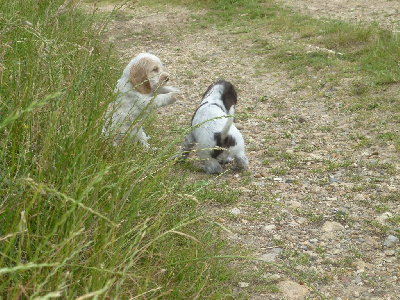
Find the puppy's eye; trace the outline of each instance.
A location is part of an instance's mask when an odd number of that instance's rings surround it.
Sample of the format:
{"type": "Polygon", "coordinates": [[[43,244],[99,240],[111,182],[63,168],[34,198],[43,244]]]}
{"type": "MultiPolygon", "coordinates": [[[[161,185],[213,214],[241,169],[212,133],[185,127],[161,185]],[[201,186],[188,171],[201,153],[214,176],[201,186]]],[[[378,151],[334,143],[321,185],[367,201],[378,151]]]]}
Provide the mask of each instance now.
{"type": "Polygon", "coordinates": [[[153,72],[158,72],[159,70],[159,68],[158,67],[154,67],[153,70],[153,72]]]}

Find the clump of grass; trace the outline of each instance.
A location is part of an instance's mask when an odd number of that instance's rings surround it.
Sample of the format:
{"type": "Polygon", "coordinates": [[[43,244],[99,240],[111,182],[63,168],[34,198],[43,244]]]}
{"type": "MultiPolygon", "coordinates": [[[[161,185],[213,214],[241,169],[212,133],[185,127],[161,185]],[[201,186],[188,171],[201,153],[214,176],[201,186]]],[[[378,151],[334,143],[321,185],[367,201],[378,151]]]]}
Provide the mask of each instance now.
{"type": "MultiPolygon", "coordinates": [[[[283,63],[296,75],[303,75],[305,69],[319,70],[325,67],[335,68],[343,68],[356,74],[363,71],[373,84],[384,84],[398,82],[400,78],[400,70],[397,65],[400,58],[399,46],[400,42],[399,36],[374,24],[352,24],[348,22],[323,19],[315,19],[280,7],[273,1],[265,1],[219,0],[212,5],[209,14],[218,18],[209,18],[210,23],[214,22],[223,27],[236,26],[250,27],[254,30],[248,30],[245,34],[251,33],[255,36],[260,36],[259,32],[265,32],[265,27],[270,31],[281,33],[288,41],[282,46],[274,46],[278,53],[273,55],[273,60],[269,58],[267,64],[270,68],[274,59],[283,63]],[[295,36],[296,41],[291,44],[290,40],[291,36],[295,36]]],[[[254,43],[257,50],[265,49],[266,41],[257,37],[258,43],[254,43]]],[[[276,66],[280,68],[281,64],[276,66]]]]}
{"type": "Polygon", "coordinates": [[[165,143],[157,154],[146,152],[127,141],[115,147],[101,136],[104,113],[108,103],[114,98],[113,89],[118,75],[111,66],[118,64],[110,48],[100,38],[90,17],[73,8],[71,2],[62,10],[63,1],[38,0],[1,2],[0,28],[1,42],[0,79],[1,83],[0,96],[0,298],[8,299],[61,297],[66,299],[95,297],[120,298],[140,297],[145,298],[169,297],[176,299],[185,299],[230,293],[227,287],[219,282],[225,282],[229,273],[211,258],[222,247],[217,238],[218,230],[195,212],[197,204],[196,196],[185,194],[183,179],[171,171],[171,143],[165,143]]]}

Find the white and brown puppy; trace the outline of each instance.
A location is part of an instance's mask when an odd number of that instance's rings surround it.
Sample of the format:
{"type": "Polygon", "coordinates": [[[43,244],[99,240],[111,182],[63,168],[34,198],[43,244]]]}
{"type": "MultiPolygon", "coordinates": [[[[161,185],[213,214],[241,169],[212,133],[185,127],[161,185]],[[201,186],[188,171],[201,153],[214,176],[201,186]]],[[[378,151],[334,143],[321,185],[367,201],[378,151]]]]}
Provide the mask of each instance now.
{"type": "Polygon", "coordinates": [[[146,148],[150,148],[147,142],[149,138],[143,130],[142,125],[145,116],[154,108],[169,105],[176,101],[176,97],[179,92],[177,88],[165,85],[169,79],[168,73],[164,72],[162,63],[159,58],[154,55],[147,53],[141,53],[131,60],[124,70],[122,76],[118,81],[115,90],[117,94],[117,99],[113,102],[109,104],[106,115],[106,121],[102,131],[106,135],[110,134],[115,136],[114,141],[115,146],[127,133],[146,148]]]}
{"type": "Polygon", "coordinates": [[[219,162],[232,159],[236,167],[240,169],[248,168],[249,163],[245,153],[245,146],[243,138],[240,132],[233,123],[234,107],[237,102],[237,94],[232,84],[223,80],[221,80],[208,87],[207,91],[203,95],[203,99],[200,105],[194,113],[191,124],[193,128],[191,132],[187,134],[178,155],[179,159],[186,159],[190,151],[194,148],[196,143],[199,157],[205,162],[202,168],[206,173],[222,173],[222,168],[219,162]]]}

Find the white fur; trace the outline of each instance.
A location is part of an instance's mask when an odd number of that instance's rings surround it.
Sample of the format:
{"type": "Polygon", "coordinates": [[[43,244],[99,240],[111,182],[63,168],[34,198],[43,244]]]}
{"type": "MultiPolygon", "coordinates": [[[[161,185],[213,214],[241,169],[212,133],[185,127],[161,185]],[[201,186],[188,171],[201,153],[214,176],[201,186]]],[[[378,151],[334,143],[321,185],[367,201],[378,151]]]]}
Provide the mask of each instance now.
{"type": "Polygon", "coordinates": [[[114,134],[114,146],[127,134],[142,144],[146,148],[150,147],[147,141],[149,138],[143,130],[142,125],[144,119],[149,112],[154,108],[169,105],[175,102],[179,91],[177,88],[165,85],[169,75],[163,70],[163,66],[158,57],[148,53],[141,53],[130,61],[125,68],[121,77],[118,81],[115,90],[117,97],[115,101],[109,104],[106,115],[106,122],[102,131],[105,135],[114,134]],[[157,71],[150,70],[146,77],[152,90],[147,94],[138,91],[138,85],[134,86],[131,81],[131,70],[144,62],[148,65],[157,65],[157,71]]]}
{"type": "Polygon", "coordinates": [[[249,164],[248,160],[245,154],[245,146],[243,138],[240,132],[233,123],[234,105],[232,105],[228,111],[222,100],[222,96],[226,87],[223,82],[219,81],[211,87],[205,95],[199,107],[193,116],[192,125],[193,129],[190,133],[186,135],[185,140],[181,147],[179,158],[186,159],[190,151],[194,148],[196,143],[199,157],[205,162],[202,168],[206,173],[222,173],[222,168],[219,162],[233,159],[236,166],[241,169],[247,168],[249,164]],[[223,149],[223,152],[216,157],[213,157],[213,152],[217,145],[217,141],[215,137],[216,132],[221,134],[221,140],[225,140],[228,136],[236,141],[236,144],[223,149]]]}

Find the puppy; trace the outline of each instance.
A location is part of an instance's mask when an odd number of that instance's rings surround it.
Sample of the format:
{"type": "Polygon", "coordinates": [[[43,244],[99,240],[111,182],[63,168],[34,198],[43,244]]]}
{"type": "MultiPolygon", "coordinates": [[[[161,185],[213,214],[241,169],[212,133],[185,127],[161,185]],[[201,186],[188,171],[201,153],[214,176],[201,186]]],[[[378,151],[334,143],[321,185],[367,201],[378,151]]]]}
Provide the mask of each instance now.
{"type": "Polygon", "coordinates": [[[147,149],[149,148],[148,137],[143,130],[142,125],[143,121],[146,116],[153,108],[165,106],[174,103],[179,92],[177,88],[165,85],[169,79],[169,74],[164,72],[162,63],[159,58],[154,55],[147,53],[141,53],[130,61],[130,62],[125,68],[121,77],[118,81],[115,90],[117,97],[115,101],[109,104],[106,115],[106,121],[102,131],[104,135],[114,134],[114,145],[117,145],[120,140],[127,134],[139,142],[147,149]]]}
{"type": "Polygon", "coordinates": [[[192,131],[186,135],[185,140],[178,155],[179,159],[186,159],[196,143],[199,157],[205,162],[202,168],[205,172],[211,174],[215,173],[218,174],[222,172],[221,161],[232,159],[237,168],[242,169],[247,168],[249,164],[248,160],[245,154],[245,145],[242,135],[233,123],[234,107],[237,102],[237,95],[232,83],[221,80],[209,86],[207,90],[203,95],[203,99],[200,105],[195,112],[191,121],[192,131]]]}

